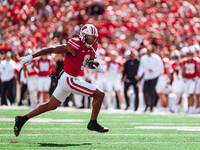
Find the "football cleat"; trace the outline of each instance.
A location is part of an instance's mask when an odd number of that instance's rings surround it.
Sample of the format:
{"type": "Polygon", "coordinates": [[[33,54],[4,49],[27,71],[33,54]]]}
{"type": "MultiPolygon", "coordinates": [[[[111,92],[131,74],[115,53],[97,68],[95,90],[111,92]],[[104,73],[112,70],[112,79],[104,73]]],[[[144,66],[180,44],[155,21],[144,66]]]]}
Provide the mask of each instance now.
{"type": "Polygon", "coordinates": [[[18,136],[20,132],[22,127],[26,121],[25,122],[22,118],[24,117],[22,116],[17,116],[15,117],[15,121],[14,132],[15,136],[18,136]]]}
{"type": "Polygon", "coordinates": [[[102,133],[107,132],[110,130],[107,128],[102,126],[96,122],[91,122],[91,120],[88,124],[88,127],[87,125],[88,130],[100,132],[102,133]]]}

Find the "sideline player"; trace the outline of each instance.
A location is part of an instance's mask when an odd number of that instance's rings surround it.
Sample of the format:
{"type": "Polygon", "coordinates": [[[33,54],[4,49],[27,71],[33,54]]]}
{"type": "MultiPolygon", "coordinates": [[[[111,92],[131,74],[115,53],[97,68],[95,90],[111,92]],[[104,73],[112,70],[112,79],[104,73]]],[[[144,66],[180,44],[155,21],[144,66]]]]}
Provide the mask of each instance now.
{"type": "MultiPolygon", "coordinates": [[[[58,54],[59,53],[65,53],[64,68],[64,72],[59,79],[58,84],[54,92],[51,97],[49,102],[43,104],[38,107],[24,116],[16,116],[15,121],[14,132],[16,136],[18,136],[22,127],[26,122],[27,120],[45,112],[56,109],[66,98],[68,96],[72,93],[77,94],[84,96],[89,96],[93,97],[91,119],[87,126],[88,130],[91,130],[99,132],[108,132],[109,130],[108,128],[104,127],[97,123],[97,119],[103,100],[105,93],[92,84],[81,80],[76,77],[83,71],[83,70],[89,60],[93,60],[95,57],[95,52],[97,49],[97,45],[98,32],[95,26],[91,24],[85,24],[80,31],[80,36],[75,38],[70,39],[66,45],[62,45],[48,48],[44,48],[40,51],[28,56],[21,58],[21,63],[30,63],[33,58],[44,55],[54,53],[58,54]]],[[[93,71],[98,72],[103,72],[99,64],[98,66],[94,67],[93,71]]]]}
{"type": "MultiPolygon", "coordinates": [[[[37,107],[37,91],[38,75],[38,69],[36,67],[36,62],[34,59],[32,62],[28,64],[23,66],[25,74],[25,76],[27,80],[27,84],[29,93],[30,101],[30,108],[33,109],[37,107]]],[[[31,49],[27,49],[25,52],[25,56],[30,55],[33,53],[31,49]]]]}
{"type": "Polygon", "coordinates": [[[38,67],[39,71],[38,76],[38,94],[37,96],[38,104],[40,104],[40,97],[42,94],[43,98],[43,102],[41,103],[43,103],[47,102],[48,96],[49,98],[48,92],[50,88],[51,84],[51,78],[49,77],[49,73],[50,74],[52,69],[56,66],[55,62],[48,57],[47,55],[43,55],[42,57],[41,55],[41,59],[40,57],[37,62],[38,62],[38,67]]]}
{"type": "Polygon", "coordinates": [[[200,68],[199,70],[199,63],[198,59],[194,57],[194,53],[192,49],[190,47],[187,52],[187,56],[183,61],[182,68],[181,66],[182,70],[182,74],[185,79],[184,79],[185,81],[186,89],[188,97],[188,112],[186,113],[192,114],[190,113],[194,113],[194,101],[195,87],[196,85],[195,81],[198,76],[200,68]]]}

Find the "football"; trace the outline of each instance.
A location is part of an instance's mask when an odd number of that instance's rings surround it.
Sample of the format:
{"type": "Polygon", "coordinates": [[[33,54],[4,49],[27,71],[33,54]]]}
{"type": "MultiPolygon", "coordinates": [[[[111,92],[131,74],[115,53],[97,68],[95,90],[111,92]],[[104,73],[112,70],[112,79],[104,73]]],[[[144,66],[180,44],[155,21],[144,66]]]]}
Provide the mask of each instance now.
{"type": "Polygon", "coordinates": [[[99,66],[99,63],[96,61],[90,60],[87,64],[88,68],[93,69],[94,69],[99,66]]]}

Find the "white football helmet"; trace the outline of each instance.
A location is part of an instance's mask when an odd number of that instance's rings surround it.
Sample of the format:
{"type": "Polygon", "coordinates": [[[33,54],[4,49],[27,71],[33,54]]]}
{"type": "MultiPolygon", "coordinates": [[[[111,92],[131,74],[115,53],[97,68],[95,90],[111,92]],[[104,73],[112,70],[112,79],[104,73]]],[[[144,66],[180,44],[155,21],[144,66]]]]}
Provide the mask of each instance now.
{"type": "Polygon", "coordinates": [[[173,50],[175,51],[172,51],[170,55],[172,59],[178,59],[180,56],[180,52],[177,50],[173,50]]]}
{"type": "Polygon", "coordinates": [[[95,26],[91,24],[86,24],[81,28],[80,32],[80,36],[81,40],[85,45],[87,48],[91,48],[93,44],[95,44],[97,40],[98,36],[98,32],[95,26]]]}

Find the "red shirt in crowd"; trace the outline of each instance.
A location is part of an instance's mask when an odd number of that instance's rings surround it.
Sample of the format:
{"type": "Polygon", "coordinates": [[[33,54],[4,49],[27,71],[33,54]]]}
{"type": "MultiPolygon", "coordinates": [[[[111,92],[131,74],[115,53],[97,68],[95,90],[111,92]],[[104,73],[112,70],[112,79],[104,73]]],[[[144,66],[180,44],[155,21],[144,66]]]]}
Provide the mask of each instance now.
{"type": "Polygon", "coordinates": [[[39,74],[38,75],[42,77],[45,77],[49,75],[51,71],[52,67],[52,64],[50,59],[48,58],[44,59],[41,57],[40,59],[39,57],[38,64],[39,74]]]}
{"type": "Polygon", "coordinates": [[[36,60],[33,60],[31,63],[24,65],[25,70],[26,74],[26,75],[30,76],[34,76],[38,74],[38,71],[35,67],[36,60]]]}
{"type": "Polygon", "coordinates": [[[182,64],[184,68],[185,71],[184,76],[186,79],[192,79],[198,75],[198,71],[197,68],[198,62],[196,58],[195,60],[194,56],[192,60],[184,59],[182,64]]]}
{"type": "Polygon", "coordinates": [[[167,76],[168,72],[167,70],[169,70],[171,66],[170,64],[170,60],[167,58],[162,58],[162,60],[164,68],[164,74],[166,74],[167,76]]]}

